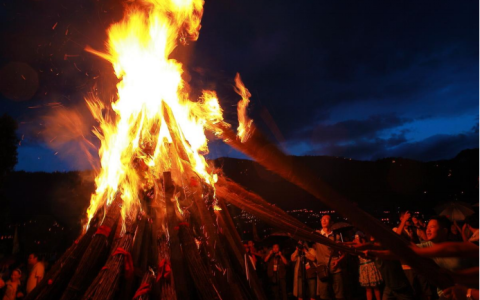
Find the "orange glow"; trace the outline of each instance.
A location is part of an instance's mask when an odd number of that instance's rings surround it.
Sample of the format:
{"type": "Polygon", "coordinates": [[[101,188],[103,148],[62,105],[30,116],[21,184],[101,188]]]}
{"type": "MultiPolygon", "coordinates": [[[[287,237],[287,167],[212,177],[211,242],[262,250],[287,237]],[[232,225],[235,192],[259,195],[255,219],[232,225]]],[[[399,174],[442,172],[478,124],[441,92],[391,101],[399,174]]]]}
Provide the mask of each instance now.
{"type": "Polygon", "coordinates": [[[239,101],[237,105],[237,110],[239,125],[237,131],[237,135],[242,143],[246,141],[250,136],[252,132],[252,128],[253,120],[250,119],[247,114],[247,108],[249,104],[251,95],[247,88],[244,85],[239,74],[237,72],[235,79],[235,92],[241,96],[242,100],[239,101]]]}
{"type": "Polygon", "coordinates": [[[204,132],[208,123],[223,122],[223,116],[216,94],[206,90],[198,102],[189,101],[188,87],[182,78],[182,64],[168,57],[177,45],[198,38],[203,8],[203,0],[145,0],[131,4],[122,21],[111,26],[108,32],[108,53],[101,53],[90,48],[86,50],[110,61],[119,80],[117,85],[118,95],[117,100],[108,105],[95,98],[86,99],[93,116],[100,122],[95,133],[102,143],[99,152],[101,160],[101,168],[96,178],[96,191],[92,196],[88,213],[89,221],[100,206],[111,203],[118,192],[123,198],[122,214],[124,218],[140,207],[140,197],[142,190],[147,190],[160,181],[163,171],[171,171],[173,179],[177,186],[186,186],[185,175],[193,172],[205,182],[213,186],[216,181],[216,176],[210,172],[204,157],[208,152],[207,139],[204,132]]]}

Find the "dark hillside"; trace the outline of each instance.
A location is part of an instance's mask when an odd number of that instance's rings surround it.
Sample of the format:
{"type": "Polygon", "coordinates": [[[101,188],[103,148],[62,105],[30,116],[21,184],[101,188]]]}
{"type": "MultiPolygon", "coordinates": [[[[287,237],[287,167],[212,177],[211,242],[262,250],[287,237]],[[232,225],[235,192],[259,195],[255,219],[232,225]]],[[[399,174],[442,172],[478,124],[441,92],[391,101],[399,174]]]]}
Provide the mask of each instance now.
{"type": "MultiPolygon", "coordinates": [[[[426,215],[433,214],[432,208],[442,202],[457,200],[473,203],[478,203],[478,195],[479,162],[478,149],[461,151],[454,159],[432,162],[422,162],[397,158],[387,158],[376,161],[357,161],[343,158],[320,156],[297,157],[297,159],[314,170],[320,178],[329,184],[338,192],[373,214],[377,211],[389,210],[394,211],[398,208],[423,211],[426,215]]],[[[0,194],[2,206],[3,224],[13,224],[17,222],[23,222],[40,215],[52,216],[59,224],[77,233],[82,224],[91,194],[94,190],[94,172],[40,173],[14,172],[8,177],[3,190],[0,194]]],[[[240,184],[264,197],[268,201],[288,210],[304,208],[319,210],[327,207],[307,193],[265,169],[253,161],[229,158],[221,158],[214,161],[217,166],[223,168],[226,175],[240,184]]]]}

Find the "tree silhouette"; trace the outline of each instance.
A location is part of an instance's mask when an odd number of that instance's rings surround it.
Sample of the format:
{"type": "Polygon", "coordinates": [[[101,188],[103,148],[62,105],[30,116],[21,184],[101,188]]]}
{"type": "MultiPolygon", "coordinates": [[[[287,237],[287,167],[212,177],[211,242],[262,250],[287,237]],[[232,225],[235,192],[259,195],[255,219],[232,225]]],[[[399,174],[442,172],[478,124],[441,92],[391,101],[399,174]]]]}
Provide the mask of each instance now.
{"type": "Polygon", "coordinates": [[[5,176],[9,172],[13,171],[14,166],[17,164],[17,151],[18,139],[15,132],[18,127],[16,121],[10,116],[6,114],[0,117],[0,176],[5,176]]]}
{"type": "Polygon", "coordinates": [[[0,228],[6,228],[6,224],[10,223],[11,217],[11,209],[10,205],[11,203],[10,198],[6,196],[5,187],[5,180],[7,180],[9,174],[17,163],[17,151],[18,139],[15,132],[18,126],[15,120],[10,116],[6,114],[0,117],[0,208],[0,228]]]}

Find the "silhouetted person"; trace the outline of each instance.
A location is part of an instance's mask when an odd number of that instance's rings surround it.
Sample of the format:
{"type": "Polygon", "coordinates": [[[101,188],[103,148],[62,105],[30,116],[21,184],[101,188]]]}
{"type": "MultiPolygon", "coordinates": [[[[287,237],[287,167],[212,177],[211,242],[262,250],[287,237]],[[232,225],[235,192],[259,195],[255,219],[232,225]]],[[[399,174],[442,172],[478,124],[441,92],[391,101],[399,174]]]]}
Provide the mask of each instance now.
{"type": "Polygon", "coordinates": [[[297,245],[296,250],[292,253],[291,257],[291,261],[295,262],[294,273],[294,278],[293,295],[297,297],[299,300],[308,298],[305,296],[308,294],[309,298],[312,300],[316,299],[316,282],[317,278],[316,273],[316,253],[314,249],[308,246],[308,244],[301,241],[299,241],[297,245]]]}
{"type": "Polygon", "coordinates": [[[287,259],[283,256],[281,252],[278,244],[274,244],[272,249],[266,257],[264,261],[267,263],[267,273],[269,281],[270,286],[275,300],[287,300],[286,283],[286,266],[288,263],[287,259]]]}

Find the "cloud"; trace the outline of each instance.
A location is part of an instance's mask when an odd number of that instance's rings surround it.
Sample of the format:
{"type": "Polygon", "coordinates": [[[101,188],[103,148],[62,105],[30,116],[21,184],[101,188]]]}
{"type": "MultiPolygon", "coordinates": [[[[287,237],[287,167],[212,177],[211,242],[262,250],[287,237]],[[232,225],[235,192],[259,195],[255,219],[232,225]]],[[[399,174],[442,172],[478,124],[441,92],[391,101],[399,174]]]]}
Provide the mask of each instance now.
{"type": "Polygon", "coordinates": [[[404,136],[400,136],[393,136],[387,139],[378,138],[370,139],[361,139],[354,141],[343,143],[333,143],[318,145],[313,149],[310,146],[310,150],[305,153],[305,155],[323,155],[338,156],[362,160],[369,160],[384,156],[384,155],[392,144],[404,143],[406,140],[404,136]]]}
{"type": "Polygon", "coordinates": [[[404,129],[397,133],[392,133],[390,137],[391,138],[386,139],[386,146],[389,147],[394,147],[404,143],[407,142],[406,134],[411,131],[408,129],[404,129]]]}
{"type": "Polygon", "coordinates": [[[479,146],[479,139],[478,132],[473,131],[471,132],[462,133],[455,135],[446,135],[438,134],[418,142],[405,143],[398,147],[391,150],[387,150],[373,158],[389,157],[394,156],[407,158],[424,161],[428,161],[446,159],[455,157],[459,152],[465,149],[478,148],[479,146]]]}
{"type": "Polygon", "coordinates": [[[374,115],[364,120],[348,120],[330,124],[319,124],[312,129],[308,128],[304,129],[301,134],[297,134],[295,139],[288,142],[288,149],[296,149],[293,145],[299,143],[303,144],[307,143],[310,147],[304,148],[306,155],[329,155],[349,157],[360,159],[370,159],[390,148],[398,146],[408,141],[406,136],[409,132],[409,129],[396,129],[413,121],[411,119],[401,118],[394,114],[387,115],[374,115]],[[393,132],[384,136],[389,131],[393,132]]]}
{"type": "MultiPolygon", "coordinates": [[[[401,118],[392,113],[387,115],[374,115],[365,120],[349,120],[331,124],[320,124],[314,128],[311,139],[312,143],[317,144],[340,143],[338,142],[355,141],[361,139],[374,139],[377,137],[378,133],[384,130],[400,126],[412,121],[409,119],[401,118]]],[[[399,138],[398,134],[393,134],[391,142],[398,142],[399,138]]]]}
{"type": "Polygon", "coordinates": [[[452,135],[438,134],[416,142],[407,142],[405,135],[408,131],[404,131],[398,134],[393,134],[388,138],[361,139],[345,143],[334,143],[319,145],[316,148],[305,153],[307,155],[327,155],[340,156],[362,160],[373,160],[388,157],[400,157],[423,161],[429,161],[454,158],[461,150],[479,147],[479,139],[478,132],[472,131],[452,135]]]}

